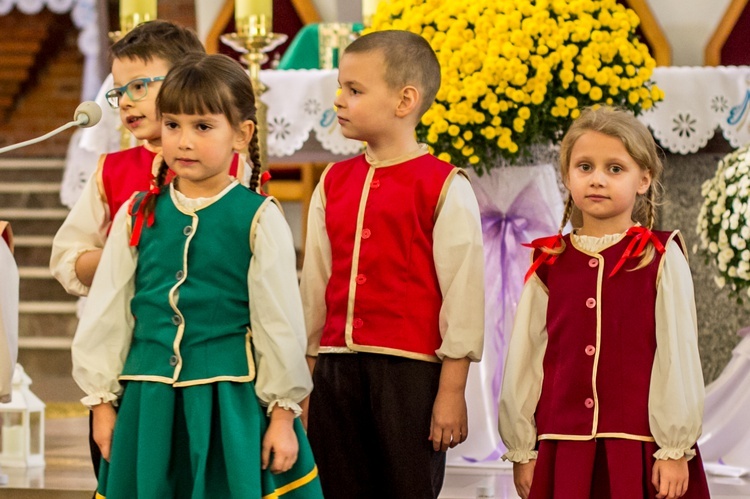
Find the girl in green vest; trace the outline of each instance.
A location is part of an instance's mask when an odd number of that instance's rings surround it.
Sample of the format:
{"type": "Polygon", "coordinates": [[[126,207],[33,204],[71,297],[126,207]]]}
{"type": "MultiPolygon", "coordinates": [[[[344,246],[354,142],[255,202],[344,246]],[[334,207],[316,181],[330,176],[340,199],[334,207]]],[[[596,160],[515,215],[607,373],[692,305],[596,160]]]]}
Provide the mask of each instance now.
{"type": "Polygon", "coordinates": [[[94,411],[94,437],[104,456],[99,477],[98,498],[322,498],[315,464],[299,419],[301,401],[311,392],[312,384],[304,358],[306,340],[296,275],[296,261],[291,232],[274,200],[257,192],[260,169],[253,88],[243,68],[229,57],[196,55],[175,66],[167,75],[156,102],[161,116],[164,163],[150,191],[139,193],[116,215],[73,346],[74,378],[87,395],[82,401],[94,411]],[[254,166],[250,190],[228,175],[233,154],[247,147],[254,166]],[[174,181],[165,184],[167,168],[176,173],[174,181]]]}

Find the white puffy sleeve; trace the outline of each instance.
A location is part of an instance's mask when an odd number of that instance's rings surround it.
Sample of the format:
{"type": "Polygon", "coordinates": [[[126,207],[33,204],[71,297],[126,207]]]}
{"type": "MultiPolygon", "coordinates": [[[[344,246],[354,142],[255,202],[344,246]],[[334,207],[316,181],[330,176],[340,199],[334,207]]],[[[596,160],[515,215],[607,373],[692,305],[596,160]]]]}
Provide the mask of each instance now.
{"type": "Polygon", "coordinates": [[[484,334],[484,256],[480,214],[476,198],[469,182],[463,175],[454,175],[450,181],[442,207],[437,217],[433,232],[433,257],[443,300],[439,316],[439,324],[442,341],[441,347],[436,352],[439,358],[459,359],[468,357],[471,361],[478,362],[482,357],[484,334]]]}
{"type": "Polygon", "coordinates": [[[306,337],[303,313],[296,271],[296,257],[291,231],[280,210],[270,197],[258,211],[251,232],[251,248],[253,253],[248,274],[251,325],[257,365],[256,394],[268,408],[269,413],[276,405],[293,410],[298,416],[302,411],[298,404],[312,391],[312,382],[305,358],[306,337]]]}
{"type": "Polygon", "coordinates": [[[543,377],[543,364],[548,338],[546,324],[546,316],[549,298],[546,288],[534,274],[524,287],[519,301],[502,380],[502,387],[499,405],[499,433],[508,450],[502,459],[524,464],[537,456],[536,446],[537,432],[534,416],[541,393],[543,377]]]}
{"type": "Polygon", "coordinates": [[[660,448],[654,455],[657,459],[678,459],[684,456],[691,458],[696,454],[692,449],[701,433],[705,389],[697,343],[697,324],[692,277],[686,257],[673,239],[668,245],[662,260],[660,278],[657,284],[656,315],[656,340],[657,344],[652,373],[649,395],[649,419],[651,432],[660,448]]]}
{"type": "Polygon", "coordinates": [[[19,294],[19,275],[17,266],[9,246],[2,237],[4,223],[0,221],[0,403],[10,402],[12,387],[12,377],[17,358],[18,346],[18,316],[19,294]]]}
{"type": "Polygon", "coordinates": [[[128,353],[134,328],[134,318],[130,311],[130,302],[134,294],[134,280],[138,257],[137,250],[129,246],[130,230],[130,217],[127,212],[129,203],[125,203],[116,215],[91,287],[91,291],[75,334],[72,346],[73,378],[87,396],[82,399],[83,403],[90,406],[115,400],[123,389],[118,381],[128,353]]]}
{"type": "Polygon", "coordinates": [[[103,248],[107,238],[107,231],[110,225],[108,204],[101,197],[96,179],[96,172],[84,186],[82,193],[56,234],[53,240],[50,264],[51,273],[63,286],[68,293],[79,296],[85,296],[89,294],[89,287],[85,285],[78,279],[75,269],[75,265],[80,255],[86,252],[103,248]]]}
{"type": "Polygon", "coordinates": [[[307,342],[306,353],[310,356],[317,356],[323,329],[325,324],[326,312],[325,292],[332,272],[332,253],[325,222],[325,206],[322,187],[324,181],[320,181],[313,192],[309,208],[304,262],[301,277],[300,290],[302,297],[307,335],[307,342]]]}

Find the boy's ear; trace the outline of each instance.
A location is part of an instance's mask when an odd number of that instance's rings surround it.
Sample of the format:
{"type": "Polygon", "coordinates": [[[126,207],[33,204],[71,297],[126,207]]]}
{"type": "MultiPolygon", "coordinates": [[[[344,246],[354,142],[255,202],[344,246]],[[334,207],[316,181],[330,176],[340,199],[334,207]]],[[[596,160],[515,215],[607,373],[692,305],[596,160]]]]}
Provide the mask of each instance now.
{"type": "Polygon", "coordinates": [[[256,130],[256,127],[254,122],[250,120],[246,120],[241,123],[235,139],[234,148],[235,151],[241,151],[246,149],[256,130]]]}
{"type": "Polygon", "coordinates": [[[402,118],[407,116],[414,112],[418,108],[420,100],[420,95],[418,89],[412,85],[408,85],[401,89],[399,102],[396,109],[396,117],[402,118]]]}

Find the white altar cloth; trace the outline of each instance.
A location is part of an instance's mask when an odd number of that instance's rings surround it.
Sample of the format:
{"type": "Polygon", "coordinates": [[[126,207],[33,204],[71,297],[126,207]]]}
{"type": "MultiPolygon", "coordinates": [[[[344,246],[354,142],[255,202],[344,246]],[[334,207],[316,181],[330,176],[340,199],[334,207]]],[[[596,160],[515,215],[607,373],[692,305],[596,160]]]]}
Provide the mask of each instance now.
{"type": "Polygon", "coordinates": [[[706,145],[718,128],[733,147],[739,147],[750,142],[750,66],[722,67],[658,67],[654,69],[652,79],[665,93],[665,99],[650,110],[643,113],[638,119],[649,126],[662,146],[671,152],[683,154],[694,153],[706,145]]]}

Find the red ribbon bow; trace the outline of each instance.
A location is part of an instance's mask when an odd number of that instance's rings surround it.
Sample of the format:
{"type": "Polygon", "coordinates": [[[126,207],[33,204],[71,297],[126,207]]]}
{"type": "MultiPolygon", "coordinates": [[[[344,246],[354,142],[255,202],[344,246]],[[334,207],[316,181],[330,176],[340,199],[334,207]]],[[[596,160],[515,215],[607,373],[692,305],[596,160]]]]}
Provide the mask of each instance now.
{"type": "Polygon", "coordinates": [[[550,253],[549,250],[554,250],[561,247],[563,244],[563,235],[559,233],[556,235],[537,239],[529,243],[523,243],[522,246],[541,250],[540,255],[536,258],[527,272],[523,282],[527,282],[528,280],[542,264],[550,265],[554,263],[559,255],[557,254],[550,253]]]}
{"type": "Polygon", "coordinates": [[[629,228],[625,235],[633,237],[617,264],[609,275],[609,277],[614,276],[617,272],[625,263],[628,259],[640,257],[645,250],[649,242],[653,244],[656,250],[661,254],[665,253],[665,248],[659,240],[651,230],[642,226],[638,225],[629,228]]]}
{"type": "MultiPolygon", "coordinates": [[[[147,202],[151,197],[159,194],[161,190],[160,187],[152,184],[148,192],[144,195],[142,200],[135,215],[135,221],[130,241],[130,246],[137,246],[139,242],[143,226],[144,216],[146,220],[147,227],[152,227],[155,218],[153,209],[146,218],[145,216],[145,207],[147,202]]],[[[128,211],[131,216],[133,215],[132,209],[133,205],[132,203],[128,211]]],[[[135,203],[135,197],[132,202],[135,203]]]]}

